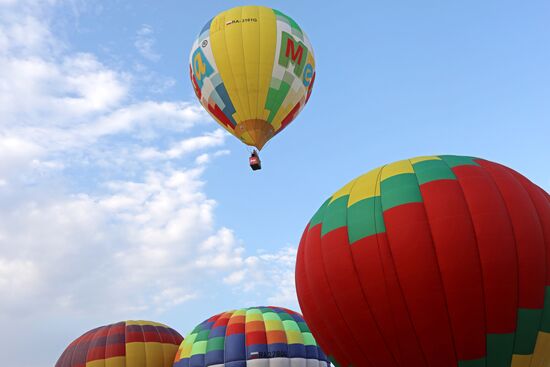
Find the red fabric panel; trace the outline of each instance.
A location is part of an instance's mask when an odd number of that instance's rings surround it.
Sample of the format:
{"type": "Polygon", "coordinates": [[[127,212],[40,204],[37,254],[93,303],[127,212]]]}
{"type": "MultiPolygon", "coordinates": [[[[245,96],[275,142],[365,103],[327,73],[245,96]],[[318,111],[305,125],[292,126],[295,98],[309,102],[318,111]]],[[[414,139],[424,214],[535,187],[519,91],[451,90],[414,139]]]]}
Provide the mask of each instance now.
{"type": "Polygon", "coordinates": [[[262,344],[266,345],[267,343],[266,332],[264,331],[253,331],[255,332],[250,332],[246,333],[246,346],[262,344]]]}
{"type": "Polygon", "coordinates": [[[392,256],[401,288],[406,301],[410,316],[426,358],[427,366],[440,367],[456,367],[457,363],[447,309],[436,256],[430,230],[423,203],[411,203],[398,206],[385,211],[384,218],[392,256]]]}
{"type": "MultiPolygon", "coordinates": [[[[341,227],[326,234],[321,238],[322,255],[328,282],[333,297],[353,337],[361,347],[365,356],[364,360],[368,360],[371,365],[379,367],[396,366],[396,361],[378,328],[379,327],[374,320],[370,308],[363,294],[361,285],[359,282],[348,239],[347,227],[341,227]]],[[[362,365],[358,360],[354,360],[354,365],[362,365]]]]}
{"type": "Polygon", "coordinates": [[[545,244],[546,254],[546,285],[550,287],[550,199],[545,191],[535,185],[523,176],[516,172],[512,171],[512,173],[528,193],[537,212],[540,223],[542,227],[545,244]]]}
{"type": "Polygon", "coordinates": [[[544,239],[537,213],[530,199],[528,194],[514,177],[510,169],[497,164],[483,160],[476,161],[486,169],[497,185],[506,205],[509,216],[511,220],[515,238],[518,259],[519,281],[519,308],[543,309],[546,274],[546,259],[544,239]]]}
{"type": "Polygon", "coordinates": [[[485,313],[481,266],[477,245],[476,237],[469,210],[459,183],[455,180],[436,180],[424,184],[420,187],[435,249],[445,295],[449,318],[451,323],[456,354],[459,361],[480,359],[485,356],[486,346],[485,313]]]}
{"type": "Polygon", "coordinates": [[[479,255],[481,263],[486,315],[486,323],[487,333],[496,334],[511,333],[515,331],[517,319],[518,291],[518,283],[517,256],[513,231],[504,201],[496,185],[489,174],[481,167],[469,165],[454,167],[453,171],[462,188],[475,230],[479,255]]]}
{"type": "Polygon", "coordinates": [[[305,249],[307,245],[309,226],[307,226],[302,236],[298,250],[297,256],[295,276],[298,299],[301,309],[303,313],[303,317],[322,350],[328,355],[333,356],[344,366],[350,365],[349,358],[342,353],[337,341],[333,337],[334,334],[331,328],[328,326],[330,317],[327,317],[322,314],[318,306],[318,302],[313,293],[311,292],[308,281],[308,276],[305,265],[305,249]]]}
{"type": "Polygon", "coordinates": [[[235,334],[244,334],[245,332],[245,317],[243,316],[232,316],[229,320],[226,331],[226,336],[232,335],[235,334]]]}
{"type": "Polygon", "coordinates": [[[327,322],[330,326],[330,331],[333,335],[341,350],[348,356],[347,360],[353,361],[354,365],[367,367],[371,366],[364,355],[363,346],[356,341],[351,333],[345,321],[346,316],[340,311],[330,288],[323,264],[321,241],[321,225],[317,225],[309,230],[306,242],[305,251],[305,258],[309,259],[305,263],[305,270],[311,280],[309,283],[310,289],[319,312],[318,317],[327,319],[327,322]]]}
{"type": "Polygon", "coordinates": [[[368,303],[389,347],[401,366],[416,367],[424,367],[426,363],[407,310],[396,274],[387,239],[385,233],[369,236],[355,242],[351,247],[353,259],[356,266],[357,276],[368,303]]]}
{"type": "Polygon", "coordinates": [[[126,351],[125,348],[126,338],[125,327],[125,323],[123,322],[112,325],[109,329],[107,337],[105,353],[105,358],[109,358],[117,356],[125,356],[126,351]],[[114,340],[119,338],[125,341],[124,342],[116,343],[110,342],[110,339],[114,340]]]}
{"type": "Polygon", "coordinates": [[[105,359],[105,351],[109,329],[109,325],[101,328],[95,333],[94,338],[90,342],[89,346],[86,360],[87,362],[97,360],[105,359]]]}

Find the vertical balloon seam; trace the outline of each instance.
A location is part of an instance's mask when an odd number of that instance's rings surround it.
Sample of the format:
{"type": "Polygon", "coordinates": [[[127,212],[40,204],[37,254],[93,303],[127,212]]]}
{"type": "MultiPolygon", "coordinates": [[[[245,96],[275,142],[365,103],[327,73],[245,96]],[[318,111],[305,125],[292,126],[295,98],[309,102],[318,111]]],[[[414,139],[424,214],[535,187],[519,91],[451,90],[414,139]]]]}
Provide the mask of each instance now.
{"type": "Polygon", "coordinates": [[[351,249],[351,245],[349,233],[347,226],[348,222],[349,197],[354,188],[358,181],[357,179],[353,180],[346,199],[346,207],[344,212],[346,217],[345,222],[346,235],[348,239],[346,246],[345,246],[348,252],[356,279],[364,302],[367,307],[366,313],[368,312],[372,321],[376,328],[377,333],[382,342],[391,358],[396,365],[399,365],[392,352],[388,342],[385,338],[381,328],[378,321],[375,316],[372,310],[371,304],[370,304],[363,288],[362,284],[359,280],[359,274],[357,270],[357,267],[353,253],[351,249]]]}
{"type": "MultiPolygon", "coordinates": [[[[413,322],[410,310],[405,297],[401,283],[396,270],[396,266],[391,248],[389,244],[389,239],[386,232],[386,230],[384,227],[384,234],[386,237],[388,244],[388,252],[390,256],[390,260],[395,273],[395,277],[399,291],[399,295],[402,299],[407,314],[407,318],[409,321],[413,332],[416,339],[416,344],[419,348],[421,354],[426,366],[427,364],[427,357],[425,352],[420,341],[416,328],[413,322]]],[[[374,190],[376,194],[377,187],[380,187],[379,191],[380,199],[382,195],[381,188],[382,176],[382,172],[387,165],[388,164],[384,164],[381,168],[378,173],[376,178],[374,190]]],[[[384,278],[384,282],[386,293],[388,293],[388,287],[387,280],[388,279],[384,278]]],[[[378,223],[375,219],[374,224],[375,228],[375,232],[378,233],[378,223]]],[[[381,243],[377,233],[376,238],[380,250],[381,243]]],[[[399,350],[402,351],[402,347],[400,342],[398,342],[399,350]]],[[[384,273],[388,270],[382,265],[382,267],[384,273]]],[[[396,325],[395,317],[392,311],[392,317],[396,325]]],[[[382,214],[382,223],[385,223],[383,213],[382,214]]],[[[377,211],[375,205],[373,208],[373,212],[377,211]]]]}
{"type": "MultiPolygon", "coordinates": [[[[376,241],[378,252],[378,262],[380,263],[380,267],[382,271],[384,290],[384,292],[388,301],[389,314],[391,317],[393,328],[393,334],[395,339],[396,345],[397,350],[399,355],[397,361],[398,367],[403,358],[402,352],[402,347],[399,338],[398,331],[397,322],[395,318],[395,313],[393,307],[393,302],[390,301],[386,272],[386,271],[382,257],[380,238],[379,239],[380,234],[378,226],[378,221],[376,220],[377,210],[375,203],[372,208],[372,217],[374,228],[374,237],[376,241]]],[[[373,187],[373,197],[376,197],[377,188],[380,184],[382,170],[385,165],[378,171],[373,187]]],[[[383,215],[382,217],[382,223],[383,221],[383,215]]]]}
{"type": "MultiPolygon", "coordinates": [[[[546,243],[546,239],[544,235],[543,225],[540,219],[539,212],[534,202],[530,192],[518,177],[519,173],[516,172],[504,166],[497,164],[499,168],[508,172],[510,176],[525,192],[534,211],[535,215],[536,221],[542,235],[543,246],[546,257],[547,248],[546,243]]],[[[542,316],[544,311],[545,307],[544,301],[543,300],[542,311],[540,315],[539,325],[537,328],[537,334],[531,355],[530,362],[530,366],[533,362],[533,358],[535,354],[536,341],[538,340],[543,320],[542,316]]],[[[549,271],[548,266],[545,258],[545,273],[549,271]]],[[[544,284],[546,287],[546,274],[545,276],[544,284]]]]}
{"type": "MultiPolygon", "coordinates": [[[[513,240],[515,245],[517,266],[518,271],[517,274],[518,277],[517,282],[517,295],[516,318],[516,325],[515,330],[513,336],[514,337],[512,354],[510,362],[512,367],[516,367],[513,363],[514,356],[516,355],[516,347],[518,340],[518,334],[517,334],[519,322],[520,322],[519,316],[520,304],[520,289],[521,285],[520,280],[520,262],[518,250],[518,240],[516,231],[514,227],[514,223],[513,218],[510,211],[509,205],[504,194],[502,193],[501,182],[499,185],[499,181],[495,179],[495,172],[491,169],[485,165],[483,166],[486,170],[494,182],[505,209],[505,211],[511,225],[511,230],[513,234],[513,240]]],[[[491,164],[492,162],[487,161],[480,159],[481,162],[491,164]]]]}
{"type": "MultiPolygon", "coordinates": [[[[243,57],[243,65],[244,73],[246,77],[246,79],[248,79],[248,75],[246,55],[244,43],[244,34],[243,30],[244,26],[244,22],[242,22],[236,26],[240,26],[241,34],[240,40],[241,42],[241,50],[243,57]]],[[[250,99],[248,87],[248,83],[246,83],[242,85],[246,87],[246,93],[248,96],[248,98],[246,98],[246,104],[248,107],[248,113],[249,111],[248,118],[252,117],[252,112],[250,104],[250,99]]],[[[243,19],[244,17],[244,11],[245,7],[243,6],[241,7],[240,8],[240,18],[243,19]]],[[[247,119],[242,119],[245,120],[247,119]]]]}
{"type": "MultiPolygon", "coordinates": [[[[344,348],[339,344],[345,342],[341,338],[336,337],[331,340],[335,340],[339,350],[342,352],[342,356],[346,357],[347,361],[350,361],[354,358],[350,358],[349,352],[347,348],[344,348]]],[[[307,234],[307,238],[305,242],[308,245],[304,247],[304,252],[306,247],[312,247],[309,243],[309,237],[311,236],[311,232],[312,228],[310,226],[310,230],[307,234]]],[[[321,322],[326,326],[326,330],[331,331],[333,330],[325,321],[323,317],[319,317],[320,322],[321,322]]],[[[307,270],[305,267],[305,258],[304,261],[304,265],[306,277],[310,284],[311,277],[307,270]]],[[[324,301],[323,299],[319,300],[315,296],[314,305],[320,304],[324,301]]],[[[318,307],[315,307],[317,314],[323,313],[323,310],[318,307]]],[[[322,227],[322,218],[316,225],[322,227]]],[[[319,210],[325,211],[326,207],[322,206],[319,210]]],[[[340,319],[343,320],[343,316],[340,312],[340,319]]],[[[335,303],[334,299],[332,299],[332,302],[335,303]]],[[[318,261],[322,261],[322,259],[318,259],[318,261]]],[[[321,230],[319,227],[319,234],[321,230]]],[[[311,289],[310,285],[307,286],[311,289]]],[[[325,203],[328,203],[328,199],[325,203]]],[[[314,292],[310,291],[312,294],[314,292]]],[[[346,365],[342,367],[347,367],[346,365]]]]}
{"type": "MultiPolygon", "coordinates": [[[[103,342],[102,354],[103,364],[102,362],[103,367],[105,367],[106,363],[107,355],[107,349],[108,335],[110,328],[110,326],[107,331],[106,333],[105,331],[105,337],[103,342]]],[[[85,359],[88,360],[88,358],[85,359]]]]}
{"type": "MultiPolygon", "coordinates": [[[[230,102],[234,106],[235,114],[240,117],[237,107],[241,105],[240,96],[239,98],[238,93],[230,93],[223,80],[226,78],[221,78],[222,70],[218,61],[222,56],[215,52],[212,46],[212,50],[215,62],[218,67],[218,73],[220,74],[221,82],[227,90],[227,96],[230,102]],[[235,101],[231,94],[235,95],[235,101]]],[[[225,53],[226,58],[229,59],[227,47],[227,35],[225,29],[217,31],[219,32],[223,32],[223,41],[220,45],[223,49],[223,53],[225,53]]],[[[225,64],[229,69],[225,75],[229,76],[232,81],[231,85],[232,84],[236,84],[235,78],[230,60],[225,64]]],[[[216,23],[225,23],[225,18],[227,11],[215,16],[216,23]]],[[[236,129],[238,124],[242,122],[233,117],[236,123],[234,129],[236,129]]],[[[213,36],[212,25],[211,26],[211,36],[213,36]]],[[[212,44],[215,38],[211,37],[211,42],[212,44]]]]}
{"type": "Polygon", "coordinates": [[[424,213],[425,217],[431,245],[435,260],[436,266],[436,272],[439,277],[439,282],[443,291],[444,308],[445,308],[450,335],[452,343],[452,348],[457,366],[458,364],[458,357],[456,349],[456,343],[454,334],[454,330],[451,319],[449,313],[447,290],[444,283],[443,276],[441,270],[441,266],[436,244],[433,235],[433,230],[431,221],[425,206],[424,198],[420,189],[420,184],[412,163],[410,159],[406,159],[411,168],[413,172],[414,179],[416,182],[419,193],[422,200],[421,204],[423,213],[424,213]]]}
{"type": "MultiPolygon", "coordinates": [[[[417,330],[417,326],[413,316],[410,310],[409,300],[405,294],[399,274],[392,249],[390,237],[391,236],[387,235],[387,239],[389,252],[394,269],[396,269],[396,279],[400,289],[402,298],[404,300],[404,304],[407,310],[408,316],[411,321],[411,325],[417,340],[416,341],[427,364],[428,365],[429,360],[425,348],[423,341],[420,337],[417,330]]],[[[382,182],[388,178],[383,179],[383,171],[388,168],[389,164],[385,164],[382,168],[380,172],[380,192],[381,204],[383,215],[383,219],[385,224],[384,213],[391,208],[384,209],[383,200],[383,188],[382,182]]],[[[386,226],[386,234],[388,228],[386,226]]]]}
{"type": "MultiPolygon", "coordinates": [[[[487,307],[486,302],[485,287],[483,275],[483,267],[481,259],[481,255],[479,251],[479,235],[477,232],[476,227],[474,223],[474,217],[470,205],[468,201],[461,181],[459,175],[456,174],[451,166],[445,159],[441,159],[441,161],[456,177],[456,181],[458,186],[460,190],[462,200],[468,212],[476,245],[476,251],[480,272],[480,279],[484,312],[483,316],[484,322],[485,348],[485,354],[483,357],[484,361],[484,365],[487,365],[487,333],[487,307]]],[[[473,160],[475,161],[475,157],[473,160]]]]}
{"type": "MultiPolygon", "coordinates": [[[[402,347],[399,336],[398,328],[392,301],[390,301],[388,282],[386,274],[387,273],[382,256],[382,249],[379,236],[380,236],[382,232],[378,222],[376,219],[377,213],[376,202],[372,208],[372,218],[374,226],[374,238],[375,238],[378,250],[378,260],[382,271],[384,290],[384,292],[388,301],[389,314],[391,317],[396,345],[399,355],[397,362],[398,366],[403,357],[402,353],[403,353],[402,347]]],[[[384,165],[378,170],[373,187],[373,197],[376,197],[377,189],[379,196],[381,195],[379,188],[381,183],[381,177],[382,171],[386,165],[384,165]]],[[[410,319],[409,311],[407,307],[407,317],[410,319]]],[[[383,224],[384,222],[383,214],[381,218],[383,224]]],[[[384,228],[384,236],[385,232],[385,225],[384,228]]],[[[425,359],[423,352],[421,352],[425,359]]]]}
{"type": "MultiPolygon", "coordinates": [[[[502,171],[506,172],[506,174],[510,176],[511,180],[512,180],[521,187],[521,189],[525,191],[527,197],[529,198],[532,208],[536,212],[536,208],[534,208],[534,205],[530,198],[530,196],[528,192],[517,178],[513,175],[512,170],[499,164],[493,163],[496,168],[502,171]]],[[[534,353],[534,349],[536,344],[536,339],[538,339],[538,329],[535,338],[535,343],[533,343],[531,353],[527,355],[523,354],[516,353],[516,350],[514,350],[514,356],[528,356],[529,360],[529,364],[531,364],[534,353]]],[[[518,327],[520,319],[519,316],[520,308],[518,302],[518,327]]],[[[540,316],[539,327],[536,328],[539,329],[540,325],[540,321],[542,321],[542,312],[541,312],[540,316]]],[[[540,222],[537,215],[537,221],[540,227],[540,222]]],[[[543,303],[541,311],[544,310],[544,303],[543,303]]],[[[544,243],[544,235],[542,238],[544,243]]],[[[546,284],[546,278],[544,282],[546,284]]],[[[545,248],[545,246],[542,247],[545,248]]],[[[528,308],[523,308],[526,309],[528,308]]],[[[541,229],[542,232],[542,228],[541,229]]]]}
{"type": "MultiPolygon", "coordinates": [[[[545,250],[548,252],[549,248],[548,244],[550,244],[549,240],[546,236],[544,229],[545,226],[541,220],[541,215],[544,214],[539,211],[539,206],[535,202],[533,196],[532,187],[530,188],[526,185],[529,183],[533,186],[535,186],[534,190],[542,190],[537,186],[529,182],[525,177],[515,171],[511,171],[512,175],[516,178],[522,187],[526,190],[531,201],[537,213],[537,219],[540,225],[543,230],[543,234],[545,246],[545,250]]],[[[550,306],[545,303],[550,300],[546,297],[544,306],[543,307],[543,312],[539,326],[539,332],[537,336],[537,340],[535,345],[535,349],[531,360],[530,367],[536,362],[534,359],[535,357],[540,358],[544,357],[544,355],[538,355],[536,345],[540,340],[540,332],[546,332],[544,329],[544,311],[547,311],[550,306]]],[[[547,274],[550,270],[548,262],[546,262],[546,272],[547,274]]],[[[548,286],[548,282],[545,280],[545,292],[548,286]]],[[[547,200],[546,196],[542,195],[543,199],[547,200]]],[[[545,278],[548,279],[548,274],[545,278]]]]}
{"type": "MultiPolygon", "coordinates": [[[[341,320],[343,320],[343,324],[348,334],[353,341],[356,347],[360,352],[363,357],[363,360],[367,362],[369,366],[373,366],[370,360],[365,354],[364,351],[359,342],[356,338],[353,332],[345,315],[342,311],[340,306],[335,296],[330,283],[328,280],[329,278],[325,264],[323,259],[324,257],[324,253],[322,243],[322,238],[323,236],[321,231],[319,240],[320,244],[320,249],[321,257],[320,262],[324,277],[328,286],[328,288],[341,320]]],[[[329,203],[322,214],[321,225],[321,230],[325,220],[328,210],[330,203],[329,203]]]]}
{"type": "MultiPolygon", "coordinates": [[[[307,237],[309,230],[310,225],[308,223],[302,235],[298,249],[298,252],[296,262],[295,281],[297,289],[300,288],[304,288],[309,289],[307,272],[305,272],[305,267],[301,263],[303,259],[303,254],[305,247],[307,244],[307,237]],[[298,271],[299,273],[299,268],[306,279],[304,280],[297,277],[298,271]]],[[[314,335],[316,340],[319,345],[330,346],[334,345],[331,338],[329,333],[325,333],[323,334],[319,333],[317,327],[310,327],[310,332],[314,335]],[[329,338],[330,343],[326,344],[324,338],[329,338]]],[[[298,300],[301,309],[304,313],[303,318],[306,319],[304,303],[304,297],[299,294],[302,292],[297,292],[298,300]]],[[[321,320],[317,320],[322,324],[322,329],[327,329],[325,322],[321,320]]],[[[327,356],[330,359],[331,356],[328,353],[327,356]]],[[[330,350],[326,350],[327,354],[330,350]]],[[[332,357],[334,361],[334,357],[332,356],[332,357]]]]}

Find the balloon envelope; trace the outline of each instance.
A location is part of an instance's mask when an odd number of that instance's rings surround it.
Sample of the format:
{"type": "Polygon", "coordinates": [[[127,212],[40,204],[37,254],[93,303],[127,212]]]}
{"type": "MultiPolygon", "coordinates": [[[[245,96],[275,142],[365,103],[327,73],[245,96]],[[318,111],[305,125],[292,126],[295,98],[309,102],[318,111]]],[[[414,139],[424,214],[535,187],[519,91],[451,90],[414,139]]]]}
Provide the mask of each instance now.
{"type": "Polygon", "coordinates": [[[96,328],[87,332],[72,342],[66,349],[54,367],[171,367],[179,345],[183,338],[178,332],[162,324],[146,321],[125,321],[96,328]]]}
{"type": "Polygon", "coordinates": [[[206,24],[195,41],[190,54],[190,76],[196,94],[203,106],[219,124],[246,144],[261,149],[267,141],[282,130],[293,120],[308,101],[315,78],[315,61],[312,47],[305,33],[293,19],[276,10],[261,6],[241,6],[222,12],[206,24]]]}
{"type": "Polygon", "coordinates": [[[311,367],[328,367],[328,362],[309,330],[301,315],[293,311],[277,307],[255,307],[225,312],[214,316],[201,323],[189,334],[181,345],[176,356],[174,367],[204,367],[208,366],[227,367],[278,367],[282,366],[311,367]]]}
{"type": "Polygon", "coordinates": [[[325,352],[336,359],[340,366],[462,366],[550,366],[550,198],[546,192],[512,169],[483,159],[458,156],[432,156],[414,158],[385,165],[355,179],[331,196],[312,218],[305,230],[299,247],[296,270],[297,293],[304,316],[325,352]]]}

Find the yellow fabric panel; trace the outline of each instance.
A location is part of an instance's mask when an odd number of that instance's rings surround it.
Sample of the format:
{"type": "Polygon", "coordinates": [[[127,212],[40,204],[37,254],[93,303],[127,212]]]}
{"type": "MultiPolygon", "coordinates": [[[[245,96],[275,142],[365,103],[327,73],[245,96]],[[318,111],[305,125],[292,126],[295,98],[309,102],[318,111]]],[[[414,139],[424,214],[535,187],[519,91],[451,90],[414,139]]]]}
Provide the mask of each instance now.
{"type": "Polygon", "coordinates": [[[372,197],[376,196],[380,196],[380,174],[383,167],[379,167],[379,168],[372,170],[365,174],[359,177],[355,180],[356,182],[350,194],[348,201],[348,207],[356,203],[361,200],[372,197]]]}
{"type": "Polygon", "coordinates": [[[272,9],[260,6],[258,7],[259,17],[259,34],[260,38],[259,55],[259,70],[257,107],[257,118],[267,120],[270,111],[265,109],[265,106],[272,76],[275,59],[277,38],[277,29],[276,16],[272,9]]]}
{"type": "Polygon", "coordinates": [[[259,20],[256,22],[243,23],[241,26],[242,36],[242,50],[244,59],[244,63],[246,87],[245,91],[247,95],[247,103],[249,110],[249,118],[253,119],[257,117],[258,103],[257,105],[259,78],[259,58],[260,36],[259,32],[261,19],[258,19],[259,14],[259,10],[257,6],[246,6],[242,8],[242,19],[248,19],[255,18],[259,20]]]}
{"type": "Polygon", "coordinates": [[[191,353],[192,347],[196,338],[197,334],[192,334],[187,337],[184,340],[180,346],[180,358],[185,358],[190,357],[191,353]]]}
{"type": "Polygon", "coordinates": [[[401,160],[384,166],[381,175],[381,181],[384,181],[386,179],[399,174],[414,173],[414,171],[411,162],[408,160],[401,160]]]}
{"type": "Polygon", "coordinates": [[[265,327],[266,331],[283,331],[284,329],[282,322],[279,320],[266,320],[265,323],[265,327]]]}
{"type": "Polygon", "coordinates": [[[245,316],[246,314],[246,310],[244,309],[240,309],[242,310],[238,310],[232,313],[232,316],[245,316]]]}
{"type": "MultiPolygon", "coordinates": [[[[162,343],[158,342],[148,342],[143,344],[145,344],[146,366],[149,367],[164,367],[165,363],[164,362],[164,353],[162,343]]],[[[134,343],[129,343],[132,344],[134,343]]]]}
{"type": "Polygon", "coordinates": [[[146,354],[145,346],[143,342],[134,342],[126,344],[126,362],[129,367],[147,367],[146,362],[146,357],[145,352],[146,354]]]}
{"type": "Polygon", "coordinates": [[[246,322],[259,321],[263,321],[263,317],[262,314],[254,313],[248,313],[247,311],[246,318],[246,322]]]}
{"type": "Polygon", "coordinates": [[[176,353],[177,353],[178,347],[177,345],[164,343],[163,342],[162,346],[164,358],[163,357],[164,363],[163,367],[172,367],[173,365],[176,353]]]}
{"type": "Polygon", "coordinates": [[[550,333],[539,332],[533,356],[531,362],[531,367],[546,367],[550,366],[550,333]]]}
{"type": "Polygon", "coordinates": [[[129,320],[125,322],[127,326],[128,325],[139,325],[158,326],[167,327],[166,325],[159,323],[151,321],[141,320],[129,320]]]}
{"type": "Polygon", "coordinates": [[[512,359],[511,367],[530,367],[531,360],[532,356],[532,354],[527,355],[523,355],[513,354],[512,359]]]}
{"type": "Polygon", "coordinates": [[[286,332],[287,340],[288,344],[303,344],[304,342],[303,336],[301,332],[300,331],[288,330],[286,332]]]}
{"type": "Polygon", "coordinates": [[[348,195],[349,195],[352,188],[357,180],[358,179],[355,179],[348,183],[339,190],[333,194],[329,203],[329,204],[341,197],[348,195]]]}
{"type": "MultiPolygon", "coordinates": [[[[211,24],[210,31],[210,42],[215,62],[229,96],[236,111],[233,118],[238,122],[243,120],[240,115],[243,110],[239,96],[238,89],[238,83],[232,69],[232,65],[228,49],[231,45],[227,42],[226,26],[224,22],[232,20],[235,15],[229,12],[235,13],[235,8],[221,13],[214,18],[211,24]]],[[[240,85],[242,86],[243,82],[242,79],[245,75],[241,75],[240,85]]],[[[235,24],[233,29],[241,27],[235,24]]],[[[242,44],[238,47],[242,50],[242,44]]],[[[242,52],[240,49],[241,55],[242,60],[242,52]]]]}
{"type": "Polygon", "coordinates": [[[125,357],[123,356],[118,356],[116,357],[112,357],[107,359],[99,360],[88,362],[86,363],[86,367],[126,367],[125,361],[125,357]]]}
{"type": "Polygon", "coordinates": [[[432,160],[440,160],[442,159],[436,156],[420,156],[422,157],[417,157],[410,159],[409,160],[411,164],[415,164],[420,162],[432,160]]]}

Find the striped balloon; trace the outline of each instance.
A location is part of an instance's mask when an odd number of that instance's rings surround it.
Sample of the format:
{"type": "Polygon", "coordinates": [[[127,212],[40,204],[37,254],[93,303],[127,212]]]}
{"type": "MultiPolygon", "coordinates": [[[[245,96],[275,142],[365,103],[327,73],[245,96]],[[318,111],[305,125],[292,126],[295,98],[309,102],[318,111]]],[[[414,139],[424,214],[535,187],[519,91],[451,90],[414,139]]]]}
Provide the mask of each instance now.
{"type": "Polygon", "coordinates": [[[429,156],[400,161],[383,166],[353,180],[329,198],[312,218],[305,230],[299,248],[296,271],[297,292],[304,316],[322,347],[340,366],[449,367],[537,367],[550,366],[550,195],[518,173],[504,166],[483,159],[459,156],[429,156]]]}
{"type": "Polygon", "coordinates": [[[329,365],[325,356],[317,344],[301,315],[291,310],[277,307],[254,307],[226,312],[214,316],[201,323],[189,334],[181,345],[176,356],[174,367],[204,367],[209,366],[224,367],[325,367],[329,365]]]}
{"type": "Polygon", "coordinates": [[[126,321],[96,328],[87,332],[72,342],[66,349],[56,363],[55,367],[171,367],[179,345],[183,338],[178,332],[162,324],[146,321],[126,321]]]}
{"type": "Polygon", "coordinates": [[[309,100],[315,77],[315,61],[312,47],[306,35],[293,19],[276,10],[261,6],[241,6],[222,12],[205,25],[193,45],[190,55],[190,76],[196,94],[203,106],[217,122],[244,143],[261,149],[267,141],[287,126],[297,115],[309,100]]]}

